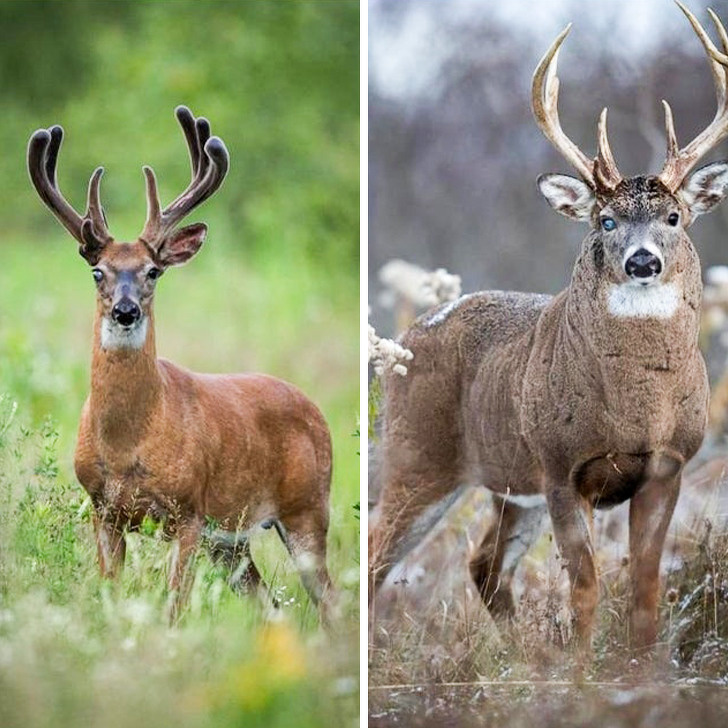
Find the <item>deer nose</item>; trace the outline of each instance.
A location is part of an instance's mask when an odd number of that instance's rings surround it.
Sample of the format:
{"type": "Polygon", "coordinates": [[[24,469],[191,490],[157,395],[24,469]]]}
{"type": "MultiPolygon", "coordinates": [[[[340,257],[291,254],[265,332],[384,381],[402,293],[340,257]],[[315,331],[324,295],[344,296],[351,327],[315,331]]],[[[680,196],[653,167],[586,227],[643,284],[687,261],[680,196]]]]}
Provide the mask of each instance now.
{"type": "Polygon", "coordinates": [[[111,314],[114,321],[123,326],[127,327],[133,325],[141,316],[141,311],[138,305],[128,298],[123,298],[118,303],[113,306],[111,314]]]}
{"type": "Polygon", "coordinates": [[[633,278],[651,278],[659,275],[662,270],[662,263],[659,257],[645,248],[640,248],[625,261],[624,268],[627,275],[633,278]]]}

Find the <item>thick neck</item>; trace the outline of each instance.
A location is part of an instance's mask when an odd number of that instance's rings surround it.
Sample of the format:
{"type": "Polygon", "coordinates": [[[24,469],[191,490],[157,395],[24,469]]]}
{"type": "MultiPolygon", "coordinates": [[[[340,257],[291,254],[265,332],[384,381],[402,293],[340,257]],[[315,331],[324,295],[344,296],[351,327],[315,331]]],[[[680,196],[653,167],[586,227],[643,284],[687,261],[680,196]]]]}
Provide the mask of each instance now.
{"type": "Polygon", "coordinates": [[[635,308],[642,311],[649,306],[654,315],[615,315],[609,299],[618,285],[604,268],[597,265],[591,246],[585,245],[575,265],[567,295],[562,324],[562,335],[569,339],[569,345],[587,350],[592,357],[611,359],[619,358],[673,368],[698,352],[698,341],[702,286],[699,261],[693,247],[686,243],[681,250],[675,252],[677,257],[660,288],[626,290],[627,294],[652,296],[652,300],[643,298],[636,302],[635,308]]]}
{"type": "Polygon", "coordinates": [[[141,348],[102,348],[102,334],[103,316],[98,307],[94,325],[94,337],[91,376],[90,412],[94,429],[102,442],[120,450],[131,449],[143,436],[156,409],[160,406],[163,390],[163,384],[156,358],[153,311],[149,311],[145,341],[141,348]]]}

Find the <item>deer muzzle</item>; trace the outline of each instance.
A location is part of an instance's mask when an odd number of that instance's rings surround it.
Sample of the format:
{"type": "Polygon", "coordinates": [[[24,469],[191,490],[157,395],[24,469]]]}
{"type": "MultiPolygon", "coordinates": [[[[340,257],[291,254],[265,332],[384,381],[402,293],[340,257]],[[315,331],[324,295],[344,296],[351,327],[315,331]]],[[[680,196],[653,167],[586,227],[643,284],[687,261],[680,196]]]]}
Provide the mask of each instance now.
{"type": "Polygon", "coordinates": [[[623,266],[625,273],[634,281],[643,285],[647,285],[653,281],[659,276],[663,269],[663,262],[661,252],[652,246],[640,246],[635,249],[631,248],[625,255],[623,266]]]}
{"type": "Polygon", "coordinates": [[[134,301],[127,297],[119,300],[113,307],[111,313],[112,320],[123,327],[130,327],[137,323],[141,317],[141,311],[139,307],[134,301]]]}

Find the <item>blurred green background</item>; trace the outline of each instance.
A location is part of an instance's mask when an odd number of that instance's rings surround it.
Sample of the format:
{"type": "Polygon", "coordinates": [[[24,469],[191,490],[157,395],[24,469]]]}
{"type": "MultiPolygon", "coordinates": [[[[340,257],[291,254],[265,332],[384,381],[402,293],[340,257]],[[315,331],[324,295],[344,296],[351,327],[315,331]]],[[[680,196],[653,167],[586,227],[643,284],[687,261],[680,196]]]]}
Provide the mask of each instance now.
{"type": "MultiPolygon", "coordinates": [[[[321,407],[331,427],[335,450],[328,566],[344,597],[339,632],[350,636],[326,642],[282,550],[265,536],[257,546],[264,572],[274,584],[293,593],[289,632],[270,638],[254,601],[238,601],[219,590],[222,577],[201,562],[197,606],[173,638],[192,655],[199,640],[214,645],[189,674],[191,682],[216,674],[225,685],[239,674],[260,676],[240,693],[266,692],[278,679],[245,664],[267,640],[284,640],[286,652],[301,650],[307,666],[281,682],[293,687],[258,705],[203,697],[189,711],[189,725],[234,725],[243,714],[248,725],[285,723],[293,709],[301,725],[309,725],[305,706],[311,704],[310,723],[352,724],[356,712],[357,636],[359,458],[358,454],[359,328],[359,2],[344,0],[1,1],[0,83],[3,102],[3,153],[0,158],[2,240],[0,250],[0,484],[4,492],[0,528],[0,706],[0,724],[79,724],[80,696],[98,668],[129,636],[117,616],[145,594],[155,609],[163,599],[165,544],[159,539],[142,539],[119,591],[111,592],[98,580],[85,495],[73,476],[72,457],[79,411],[87,393],[95,286],[74,242],[41,203],[26,176],[26,142],[35,129],[61,123],[66,133],[59,161],[59,182],[64,195],[82,212],[88,178],[95,165],[106,167],[101,196],[115,238],[134,239],[146,218],[142,163],[155,168],[164,205],[189,183],[188,151],[172,110],[182,102],[207,119],[230,150],[231,170],[221,190],[186,220],[208,222],[210,232],[201,253],[187,266],[170,272],[158,286],[155,304],[158,354],[197,371],[264,371],[296,383],[321,407]],[[77,658],[57,636],[44,636],[43,649],[80,673],[78,687],[53,679],[58,666],[52,658],[29,670],[28,680],[45,685],[40,703],[8,654],[29,654],[20,626],[33,631],[28,598],[48,609],[65,609],[71,620],[100,635],[95,657],[77,658]],[[219,638],[230,624],[236,639],[219,638]],[[354,680],[341,687],[342,674],[354,680]]],[[[152,662],[158,702],[189,687],[157,651],[152,662]]],[[[117,664],[128,704],[147,700],[137,672],[117,664]]],[[[147,641],[172,639],[160,616],[143,623],[147,641]]],[[[159,725],[181,720],[173,711],[159,725]]]]}

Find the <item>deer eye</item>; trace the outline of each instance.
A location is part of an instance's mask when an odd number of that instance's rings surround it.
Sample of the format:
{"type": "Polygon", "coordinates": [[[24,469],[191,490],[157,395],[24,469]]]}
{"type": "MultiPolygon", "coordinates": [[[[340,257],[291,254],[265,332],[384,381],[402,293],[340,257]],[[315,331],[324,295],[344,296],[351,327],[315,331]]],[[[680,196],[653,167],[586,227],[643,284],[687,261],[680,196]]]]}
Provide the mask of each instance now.
{"type": "Polygon", "coordinates": [[[161,276],[162,272],[159,268],[153,267],[152,266],[147,273],[147,277],[152,280],[156,280],[157,279],[161,276]]]}
{"type": "Polygon", "coordinates": [[[673,212],[668,215],[667,219],[667,223],[671,226],[677,226],[680,220],[680,218],[679,213],[675,212],[673,212]]]}
{"type": "Polygon", "coordinates": [[[92,269],[92,274],[96,283],[100,283],[103,279],[104,275],[103,271],[97,268],[92,269]]]}
{"type": "Polygon", "coordinates": [[[616,222],[613,218],[609,217],[605,217],[601,219],[601,224],[602,228],[606,231],[613,231],[617,226],[616,222]]]}

